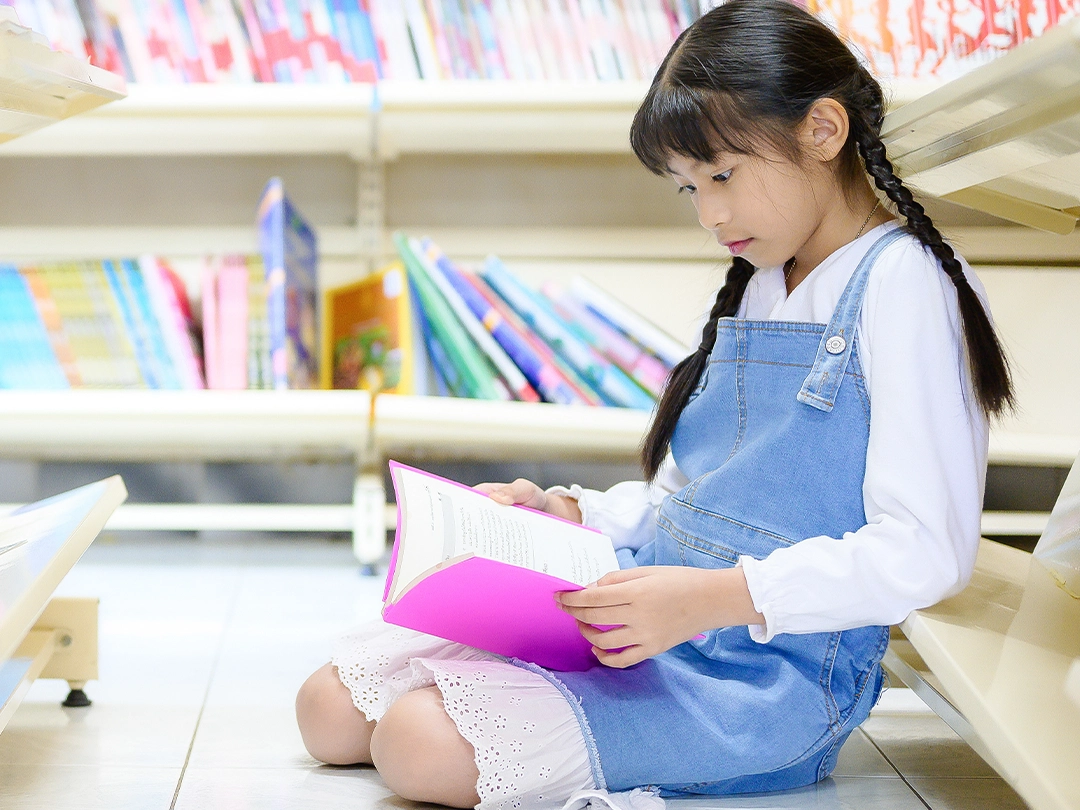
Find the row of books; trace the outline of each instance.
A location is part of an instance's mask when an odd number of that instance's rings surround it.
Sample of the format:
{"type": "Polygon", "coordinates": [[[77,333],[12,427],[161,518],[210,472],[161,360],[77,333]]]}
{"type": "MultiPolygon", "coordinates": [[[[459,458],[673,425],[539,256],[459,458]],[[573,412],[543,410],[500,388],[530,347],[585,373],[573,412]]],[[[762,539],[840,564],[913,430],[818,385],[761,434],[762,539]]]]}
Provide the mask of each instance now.
{"type": "Polygon", "coordinates": [[[0,265],[0,388],[47,389],[77,387],[186,389],[303,388],[318,385],[317,274],[318,250],[314,232],[288,199],[278,178],[272,178],[267,185],[256,212],[260,255],[212,257],[202,261],[195,282],[201,284],[201,313],[193,311],[185,282],[166,258],[156,256],[26,266],[0,265]]]}
{"type": "Polygon", "coordinates": [[[401,259],[353,284],[326,292],[324,307],[322,386],[464,397],[651,409],[672,366],[687,354],[686,348],[634,311],[580,276],[564,287],[550,283],[534,290],[492,255],[477,269],[454,263],[431,239],[415,239],[399,233],[394,239],[401,259]]]}
{"type": "Polygon", "coordinates": [[[0,0],[14,8],[22,23],[42,35],[56,48],[90,59],[96,64],[140,83],[213,82],[375,82],[378,78],[419,79],[617,80],[650,78],[675,37],[712,3],[695,0],[0,0]]]}

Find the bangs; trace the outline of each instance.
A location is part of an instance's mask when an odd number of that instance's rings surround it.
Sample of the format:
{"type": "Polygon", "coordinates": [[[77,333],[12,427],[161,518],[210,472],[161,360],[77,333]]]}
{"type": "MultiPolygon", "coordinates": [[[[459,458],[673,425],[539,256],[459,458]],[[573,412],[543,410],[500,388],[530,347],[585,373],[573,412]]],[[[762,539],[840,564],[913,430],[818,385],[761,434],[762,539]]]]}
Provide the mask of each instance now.
{"type": "Polygon", "coordinates": [[[743,114],[731,96],[695,87],[658,80],[652,86],[635,115],[630,132],[630,142],[636,156],[646,168],[658,175],[668,175],[668,163],[672,155],[683,156],[702,163],[714,163],[720,154],[759,154],[764,141],[772,141],[765,133],[750,130],[749,116],[743,114]]]}

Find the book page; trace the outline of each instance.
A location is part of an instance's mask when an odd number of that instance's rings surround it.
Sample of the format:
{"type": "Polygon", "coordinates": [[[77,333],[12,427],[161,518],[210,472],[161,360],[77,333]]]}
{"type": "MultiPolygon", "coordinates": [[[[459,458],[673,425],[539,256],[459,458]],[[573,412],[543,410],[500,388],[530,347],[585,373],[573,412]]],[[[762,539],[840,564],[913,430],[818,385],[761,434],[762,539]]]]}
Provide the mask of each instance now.
{"type": "Polygon", "coordinates": [[[602,534],[548,515],[496,503],[484,494],[400,465],[394,468],[402,517],[395,584],[390,599],[394,599],[415,579],[439,563],[461,556],[470,554],[545,573],[583,587],[619,567],[610,538],[602,534]]]}

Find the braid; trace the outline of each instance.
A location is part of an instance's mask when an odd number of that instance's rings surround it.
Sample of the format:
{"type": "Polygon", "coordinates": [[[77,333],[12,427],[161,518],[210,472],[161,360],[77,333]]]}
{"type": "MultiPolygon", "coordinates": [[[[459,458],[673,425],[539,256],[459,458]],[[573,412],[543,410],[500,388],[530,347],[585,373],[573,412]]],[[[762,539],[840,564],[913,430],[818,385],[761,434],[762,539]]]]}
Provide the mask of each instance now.
{"type": "Polygon", "coordinates": [[[696,350],[672,369],[657,406],[648,432],[642,444],[641,458],[646,480],[653,481],[667,453],[679,417],[686,406],[707,365],[709,356],[715,344],[719,318],[735,316],[755,267],[744,258],[735,257],[712,307],[702,333],[701,343],[696,350]]]}
{"type": "Polygon", "coordinates": [[[943,238],[922,206],[914,198],[911,192],[896,175],[879,135],[880,117],[871,128],[852,116],[852,122],[858,150],[869,173],[878,188],[886,194],[907,221],[906,229],[931,251],[956,288],[967,354],[971,368],[975,397],[986,414],[1000,414],[1015,403],[1009,367],[1003,349],[985,310],[970,284],[952,248],[943,238]]]}

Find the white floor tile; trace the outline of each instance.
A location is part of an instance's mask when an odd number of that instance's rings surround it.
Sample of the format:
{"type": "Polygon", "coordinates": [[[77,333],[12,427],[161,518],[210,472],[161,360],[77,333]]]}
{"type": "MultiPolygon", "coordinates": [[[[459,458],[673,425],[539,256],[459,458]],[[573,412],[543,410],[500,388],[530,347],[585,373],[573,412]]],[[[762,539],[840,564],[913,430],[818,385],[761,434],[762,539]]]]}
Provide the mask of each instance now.
{"type": "Polygon", "coordinates": [[[374,810],[401,810],[432,807],[402,800],[388,791],[375,771],[369,768],[323,768],[266,770],[188,768],[174,810],[374,810]]]}
{"type": "Polygon", "coordinates": [[[842,747],[833,776],[839,777],[844,776],[889,777],[899,778],[897,771],[861,731],[856,729],[842,747]]]}
{"type": "Polygon", "coordinates": [[[911,784],[932,810],[1026,810],[1027,806],[1005,781],[999,778],[916,778],[910,780],[911,784]]]}
{"type": "Polygon", "coordinates": [[[205,769],[242,768],[252,769],[269,768],[314,768],[319,764],[306,753],[292,707],[259,707],[243,705],[239,706],[208,706],[203,712],[191,751],[190,767],[205,769]]]}
{"type": "Polygon", "coordinates": [[[988,765],[942,720],[935,715],[915,714],[881,714],[869,718],[860,728],[873,740],[888,759],[905,777],[997,777],[996,772],[988,765]]]}
{"type": "Polygon", "coordinates": [[[789,791],[767,794],[682,798],[668,801],[669,810],[772,810],[853,810],[925,810],[925,806],[911,789],[900,779],[845,777],[832,777],[815,785],[789,791]]]}
{"type": "Polygon", "coordinates": [[[48,765],[44,766],[0,763],[0,806],[7,810],[168,810],[176,789],[180,775],[180,768],[118,767],[108,766],[48,765]]]}
{"type": "Polygon", "coordinates": [[[147,706],[135,707],[96,704],[85,708],[62,708],[56,703],[23,702],[0,737],[0,761],[8,765],[38,766],[69,765],[182,767],[188,752],[199,712],[198,707],[147,706]]]}

